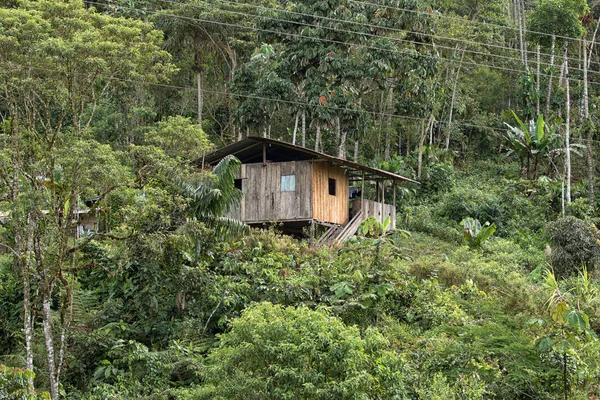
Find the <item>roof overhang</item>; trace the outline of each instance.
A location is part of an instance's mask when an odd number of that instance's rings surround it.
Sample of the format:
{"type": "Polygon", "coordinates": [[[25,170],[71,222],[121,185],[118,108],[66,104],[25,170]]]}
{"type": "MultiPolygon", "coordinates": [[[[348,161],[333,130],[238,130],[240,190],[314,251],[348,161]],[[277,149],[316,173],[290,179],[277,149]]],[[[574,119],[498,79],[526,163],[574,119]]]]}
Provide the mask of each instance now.
{"type": "Polygon", "coordinates": [[[259,137],[248,137],[215,151],[196,161],[197,165],[214,165],[228,155],[235,155],[243,164],[252,163],[258,163],[263,161],[263,151],[270,162],[302,161],[303,160],[322,160],[345,169],[350,180],[359,180],[363,179],[372,180],[384,180],[405,181],[418,184],[420,183],[415,180],[390,172],[319,152],[300,146],[277,140],[259,137]]]}

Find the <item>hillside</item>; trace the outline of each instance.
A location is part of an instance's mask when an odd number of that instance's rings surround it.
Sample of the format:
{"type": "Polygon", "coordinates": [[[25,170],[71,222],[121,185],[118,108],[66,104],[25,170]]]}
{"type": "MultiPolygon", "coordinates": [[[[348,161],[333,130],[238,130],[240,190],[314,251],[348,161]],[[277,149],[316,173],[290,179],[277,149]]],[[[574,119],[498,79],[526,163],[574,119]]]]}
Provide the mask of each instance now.
{"type": "MultiPolygon", "coordinates": [[[[599,4],[577,0],[302,1],[158,0],[0,0],[0,399],[47,399],[594,399],[600,396],[600,343],[598,195],[598,53],[599,4]],[[297,239],[279,234],[276,226],[258,231],[229,216],[244,196],[237,183],[241,160],[231,155],[207,160],[211,152],[249,137],[279,143],[336,164],[339,192],[323,168],[323,196],[346,195],[350,164],[357,167],[353,178],[375,171],[380,182],[351,190],[397,205],[396,229],[388,230],[383,222],[368,220],[348,242],[327,246],[311,245],[307,232],[297,229],[297,239]]],[[[296,191],[296,179],[288,178],[285,191],[296,191]]],[[[261,168],[267,164],[265,144],[261,168]]],[[[347,208],[337,216],[345,221],[347,208]]]]}

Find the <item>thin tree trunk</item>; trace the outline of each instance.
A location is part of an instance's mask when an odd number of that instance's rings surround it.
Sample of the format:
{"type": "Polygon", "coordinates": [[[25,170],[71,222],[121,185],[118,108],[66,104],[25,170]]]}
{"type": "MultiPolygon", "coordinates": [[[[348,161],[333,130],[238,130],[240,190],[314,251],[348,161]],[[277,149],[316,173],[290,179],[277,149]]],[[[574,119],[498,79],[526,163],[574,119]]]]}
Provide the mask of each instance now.
{"type": "Polygon", "coordinates": [[[587,58],[587,67],[589,70],[592,57],[594,47],[595,43],[595,39],[599,28],[600,26],[600,18],[599,18],[595,29],[593,35],[590,45],[589,54],[587,58]]]}
{"type": "Polygon", "coordinates": [[[359,142],[358,138],[355,138],[354,147],[354,157],[353,155],[354,162],[358,162],[359,150],[359,142]]]}
{"type": "Polygon", "coordinates": [[[344,159],[346,158],[346,146],[347,134],[346,130],[342,130],[341,134],[340,143],[338,151],[338,157],[344,159]]]}
{"type": "Polygon", "coordinates": [[[305,147],[306,147],[306,111],[304,110],[302,110],[302,146],[305,147]]]}
{"type": "Polygon", "coordinates": [[[454,83],[451,101],[449,114],[448,131],[446,138],[445,150],[447,151],[449,150],[451,131],[452,133],[452,122],[454,106],[456,95],[458,81],[462,64],[464,57],[465,53],[463,49],[461,56],[459,64],[454,81],[454,83]]]}
{"type": "Polygon", "coordinates": [[[42,304],[42,311],[43,329],[45,340],[48,368],[48,375],[51,399],[56,400],[59,398],[58,382],[56,374],[56,370],[54,346],[51,322],[51,298],[52,286],[44,288],[42,304]]]}
{"type": "Polygon", "coordinates": [[[529,67],[527,61],[527,41],[525,38],[525,0],[519,0],[519,7],[520,9],[519,13],[519,17],[521,21],[519,26],[521,30],[521,39],[523,43],[523,64],[525,67],[525,71],[529,71],[529,67]]]}
{"type": "MultiPolygon", "coordinates": [[[[28,215],[27,222],[27,238],[25,252],[26,256],[22,271],[23,275],[24,300],[23,304],[24,312],[24,330],[26,350],[26,368],[32,372],[34,368],[33,355],[33,315],[31,311],[31,291],[30,282],[31,258],[33,243],[34,225],[31,217],[28,215]]],[[[28,390],[33,393],[35,390],[33,377],[28,377],[28,390]]]]}
{"type": "Polygon", "coordinates": [[[524,41],[522,18],[521,0],[515,0],[515,15],[518,28],[519,36],[519,46],[521,58],[521,63],[524,67],[526,64],[526,57],[524,41]]]}
{"type": "Polygon", "coordinates": [[[337,147],[338,145],[338,148],[340,144],[341,132],[341,123],[339,115],[335,117],[336,127],[336,136],[335,141],[337,147]]]}
{"type": "Polygon", "coordinates": [[[203,90],[202,72],[197,70],[196,74],[197,82],[197,95],[198,99],[197,106],[197,114],[198,124],[200,125],[202,124],[203,114],[203,105],[204,101],[203,90]]]}
{"type": "Polygon", "coordinates": [[[402,156],[402,136],[400,128],[398,131],[398,155],[402,156]]]}
{"type": "Polygon", "coordinates": [[[595,179],[593,153],[592,132],[591,123],[590,125],[589,103],[588,80],[588,66],[587,45],[584,39],[584,47],[583,54],[584,58],[583,73],[583,97],[584,115],[586,122],[586,152],[589,186],[589,197],[590,205],[593,209],[595,202],[595,179]]]}
{"type": "MultiPolygon", "coordinates": [[[[426,136],[427,130],[425,126],[425,119],[423,119],[421,123],[421,132],[419,138],[418,159],[417,178],[419,179],[421,178],[422,170],[423,148],[426,136]]],[[[431,115],[429,123],[432,123],[432,118],[433,116],[431,115]]],[[[429,128],[429,125],[426,127],[429,128]]]]}
{"type": "Polygon", "coordinates": [[[382,90],[380,94],[380,106],[379,111],[380,111],[378,124],[377,139],[376,155],[378,158],[381,154],[380,144],[382,141],[381,139],[384,121],[385,114],[386,104],[385,92],[382,90]]]}
{"type": "Polygon", "coordinates": [[[556,38],[553,34],[552,39],[551,51],[550,68],[550,73],[549,77],[547,94],[546,105],[546,117],[549,117],[551,101],[552,87],[552,83],[553,71],[555,55],[555,46],[556,38]]]}
{"type": "Polygon", "coordinates": [[[321,128],[320,124],[317,123],[316,130],[315,146],[314,149],[315,151],[319,151],[319,144],[321,140],[321,128]]]}
{"type": "Polygon", "coordinates": [[[392,128],[393,99],[393,85],[389,90],[388,94],[387,103],[387,114],[385,136],[385,140],[384,159],[387,160],[390,158],[390,148],[392,128]]]}
{"type": "Polygon", "coordinates": [[[294,127],[292,140],[292,144],[296,144],[297,133],[299,120],[300,115],[299,112],[297,113],[296,114],[294,127]]]}
{"type": "Polygon", "coordinates": [[[541,64],[540,55],[540,49],[541,49],[539,41],[538,41],[537,45],[537,49],[536,56],[537,54],[536,76],[536,113],[538,117],[540,114],[540,62],[541,64]]]}
{"type": "Polygon", "coordinates": [[[564,62],[564,73],[566,85],[566,118],[565,141],[566,163],[566,179],[567,183],[566,192],[566,200],[568,204],[571,204],[571,164],[570,141],[570,113],[571,109],[570,92],[569,74],[568,67],[568,47],[565,43],[564,62]]]}

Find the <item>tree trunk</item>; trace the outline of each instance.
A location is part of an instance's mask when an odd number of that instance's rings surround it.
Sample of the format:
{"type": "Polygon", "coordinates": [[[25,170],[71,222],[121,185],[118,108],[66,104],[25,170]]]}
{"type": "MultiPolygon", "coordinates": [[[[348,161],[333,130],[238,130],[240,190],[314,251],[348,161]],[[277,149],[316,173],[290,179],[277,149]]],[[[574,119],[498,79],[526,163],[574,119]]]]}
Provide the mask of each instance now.
{"type": "Polygon", "coordinates": [[[335,141],[336,145],[339,148],[341,136],[341,123],[339,115],[335,117],[336,127],[336,136],[335,141]]]}
{"type": "Polygon", "coordinates": [[[354,157],[353,155],[354,162],[358,162],[359,148],[359,142],[358,138],[355,138],[354,147],[354,157]]]}
{"type": "MultiPolygon", "coordinates": [[[[421,125],[421,131],[419,139],[418,158],[417,178],[420,179],[421,177],[422,172],[422,168],[423,148],[425,139],[427,135],[427,130],[425,126],[425,119],[423,119],[421,125]]],[[[428,129],[430,124],[432,123],[433,116],[431,114],[429,123],[427,127],[428,129]]]]}
{"type": "Polygon", "coordinates": [[[553,34],[552,39],[551,51],[550,68],[550,73],[549,77],[547,94],[546,105],[546,117],[548,118],[549,116],[551,103],[552,85],[553,70],[555,54],[555,46],[556,38],[553,34]]]}
{"type": "Polygon", "coordinates": [[[592,57],[595,41],[596,36],[599,28],[600,26],[600,20],[599,18],[595,29],[593,35],[590,45],[589,54],[587,58],[587,70],[588,68],[589,70],[592,57]]]}
{"type": "Polygon", "coordinates": [[[302,110],[302,147],[306,147],[306,111],[304,110],[302,110]]]}
{"type": "Polygon", "coordinates": [[[393,87],[390,87],[388,94],[387,103],[387,114],[385,136],[385,140],[384,159],[387,160],[390,158],[390,148],[392,128],[393,101],[393,87]]]}
{"type": "Polygon", "coordinates": [[[522,65],[524,66],[526,71],[528,71],[528,62],[527,45],[527,41],[525,36],[526,29],[524,0],[517,0],[518,23],[519,27],[519,34],[520,46],[522,54],[522,65]]]}
{"type": "Polygon", "coordinates": [[[589,110],[588,74],[588,66],[587,45],[585,39],[583,53],[584,58],[583,69],[583,99],[584,115],[586,122],[586,155],[589,185],[589,195],[590,207],[594,208],[595,200],[595,190],[594,179],[595,179],[593,154],[592,131],[589,110]]]}
{"type": "Polygon", "coordinates": [[[299,112],[297,113],[296,114],[294,127],[292,140],[292,144],[296,144],[297,133],[299,120],[300,115],[299,112]]]}
{"type": "Polygon", "coordinates": [[[402,156],[402,136],[401,131],[399,128],[398,135],[398,155],[402,156]]]}
{"type": "Polygon", "coordinates": [[[196,73],[197,87],[197,116],[198,124],[201,125],[203,118],[203,106],[204,102],[203,89],[203,77],[202,75],[203,69],[201,51],[201,44],[202,40],[200,36],[200,33],[196,32],[194,39],[194,68],[196,73]]]}
{"type": "Polygon", "coordinates": [[[518,28],[519,36],[519,47],[521,58],[521,63],[527,70],[526,63],[526,59],[527,59],[526,55],[524,35],[521,0],[515,0],[515,12],[516,20],[518,28]]]}
{"type": "Polygon", "coordinates": [[[346,130],[342,130],[341,134],[340,143],[338,150],[338,157],[344,159],[346,158],[346,146],[347,134],[346,130]]]}
{"type": "Polygon", "coordinates": [[[316,128],[316,132],[315,145],[314,149],[315,151],[319,151],[319,144],[321,140],[321,128],[320,124],[317,123],[316,128]]]}
{"type": "Polygon", "coordinates": [[[541,64],[540,56],[541,58],[540,51],[540,45],[538,41],[537,45],[536,54],[537,56],[536,75],[536,116],[540,116],[540,62],[541,64]]]}
{"type": "Polygon", "coordinates": [[[196,74],[197,82],[197,93],[198,98],[197,107],[197,116],[198,124],[201,125],[202,123],[203,115],[202,117],[203,109],[203,104],[204,102],[202,85],[203,86],[202,76],[202,72],[197,70],[196,74]]]}
{"type": "Polygon", "coordinates": [[[450,109],[449,113],[448,132],[446,138],[445,150],[447,151],[449,150],[451,131],[452,133],[452,123],[453,113],[458,81],[462,64],[464,57],[465,53],[463,49],[461,57],[454,81],[454,83],[451,101],[450,109]]]}
{"type": "MultiPolygon", "coordinates": [[[[33,357],[33,315],[31,311],[31,290],[30,283],[31,259],[33,243],[34,225],[31,216],[28,216],[27,220],[27,238],[25,250],[26,256],[22,270],[23,276],[23,281],[24,295],[23,299],[24,321],[24,331],[26,350],[26,368],[32,372],[34,368],[33,357]]],[[[29,377],[28,380],[29,391],[34,392],[35,390],[33,377],[29,377]]]]}
{"type": "Polygon", "coordinates": [[[564,74],[566,85],[566,113],[565,136],[566,167],[566,198],[567,204],[571,204],[571,164],[570,141],[570,115],[571,111],[570,90],[569,76],[568,63],[568,47],[565,43],[564,62],[564,74]]]}
{"type": "Polygon", "coordinates": [[[45,340],[48,368],[48,375],[51,399],[56,400],[59,398],[58,382],[58,378],[56,374],[55,353],[51,321],[51,298],[52,286],[46,286],[44,290],[42,302],[42,311],[43,329],[45,340]]]}

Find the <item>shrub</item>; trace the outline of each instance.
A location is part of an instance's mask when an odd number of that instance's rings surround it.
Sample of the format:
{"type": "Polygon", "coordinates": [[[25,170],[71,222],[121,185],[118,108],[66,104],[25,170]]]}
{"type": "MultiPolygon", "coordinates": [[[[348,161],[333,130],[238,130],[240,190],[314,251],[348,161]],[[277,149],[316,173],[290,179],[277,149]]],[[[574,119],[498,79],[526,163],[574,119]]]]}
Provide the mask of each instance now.
{"type": "Polygon", "coordinates": [[[569,216],[560,218],[555,221],[548,224],[546,228],[546,232],[548,239],[552,245],[551,262],[557,276],[563,277],[575,274],[576,272],[584,267],[591,271],[596,268],[597,264],[600,259],[600,248],[597,241],[600,237],[600,235],[596,227],[582,220],[572,216],[569,216]]]}
{"type": "Polygon", "coordinates": [[[442,198],[439,211],[439,216],[450,219],[458,223],[467,217],[471,217],[483,222],[495,223],[500,233],[510,217],[510,210],[504,201],[492,191],[488,191],[467,186],[456,186],[442,198]]]}
{"type": "Polygon", "coordinates": [[[222,335],[221,345],[208,356],[206,380],[207,385],[202,395],[212,399],[263,399],[268,398],[291,399],[312,399],[402,398],[404,394],[402,380],[400,360],[396,354],[382,350],[389,344],[378,331],[369,328],[362,336],[358,328],[346,326],[341,320],[321,310],[314,311],[304,307],[295,308],[291,307],[286,308],[268,303],[260,303],[246,309],[240,318],[233,322],[231,332],[222,335]]]}

